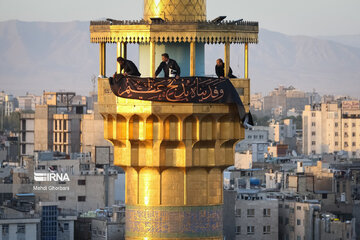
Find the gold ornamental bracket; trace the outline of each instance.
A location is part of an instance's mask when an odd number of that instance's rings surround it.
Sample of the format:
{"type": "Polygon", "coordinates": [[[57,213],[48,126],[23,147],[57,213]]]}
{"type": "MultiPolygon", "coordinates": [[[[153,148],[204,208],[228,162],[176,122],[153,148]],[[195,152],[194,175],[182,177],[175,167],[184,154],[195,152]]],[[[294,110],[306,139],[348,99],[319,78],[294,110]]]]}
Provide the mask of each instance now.
{"type": "Polygon", "coordinates": [[[90,24],[90,41],[93,43],[114,43],[118,42],[141,43],[148,43],[152,41],[159,43],[178,42],[197,42],[219,44],[227,42],[232,43],[258,43],[258,38],[259,26],[258,22],[250,22],[244,21],[240,22],[236,21],[227,21],[217,24],[210,21],[188,22],[172,22],[152,23],[143,20],[139,21],[114,21],[92,21],[90,24]]]}

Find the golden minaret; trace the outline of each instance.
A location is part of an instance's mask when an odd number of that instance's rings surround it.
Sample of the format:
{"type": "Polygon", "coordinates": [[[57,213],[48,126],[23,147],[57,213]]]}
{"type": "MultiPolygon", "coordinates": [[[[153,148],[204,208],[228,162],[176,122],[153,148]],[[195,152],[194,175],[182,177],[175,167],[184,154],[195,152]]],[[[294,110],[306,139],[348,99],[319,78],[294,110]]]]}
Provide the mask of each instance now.
{"type": "MultiPolygon", "coordinates": [[[[118,20],[92,21],[90,25],[91,42],[100,44],[100,76],[98,80],[98,100],[99,110],[104,119],[104,137],[114,144],[114,164],[123,168],[126,174],[126,239],[222,239],[223,170],[234,164],[234,145],[244,138],[244,129],[239,118],[236,106],[232,104],[208,104],[156,102],[119,98],[112,93],[105,71],[106,67],[106,43],[117,43],[117,55],[126,57],[127,43],[136,43],[144,47],[140,53],[140,58],[146,58],[147,66],[141,66],[149,69],[149,77],[154,77],[156,57],[162,45],[167,44],[169,48],[176,49],[177,45],[188,46],[189,55],[188,64],[190,76],[195,76],[197,72],[196,47],[209,43],[224,44],[225,71],[228,72],[230,61],[230,43],[244,44],[244,79],[230,79],[240,95],[247,112],[250,98],[250,81],[248,77],[248,43],[258,43],[258,23],[239,21],[206,21],[206,0],[144,0],[144,18],[139,21],[122,21],[118,20]]],[[[174,60],[178,57],[173,55],[174,60]]]]}

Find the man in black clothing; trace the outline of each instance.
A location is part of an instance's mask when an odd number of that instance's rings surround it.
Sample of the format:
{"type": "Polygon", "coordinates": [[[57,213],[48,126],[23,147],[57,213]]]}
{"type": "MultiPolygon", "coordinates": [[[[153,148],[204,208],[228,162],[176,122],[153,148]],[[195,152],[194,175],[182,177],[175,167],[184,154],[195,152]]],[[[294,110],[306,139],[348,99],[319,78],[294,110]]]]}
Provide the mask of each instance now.
{"type": "Polygon", "coordinates": [[[124,72],[123,75],[126,76],[130,75],[131,76],[141,76],[140,72],[139,72],[137,67],[136,66],[132,61],[125,59],[121,57],[119,57],[118,56],[117,61],[120,65],[121,72],[124,68],[124,72]]]}
{"type": "MultiPolygon", "coordinates": [[[[219,78],[224,78],[224,63],[222,59],[220,58],[218,59],[217,59],[215,68],[216,74],[219,78]]],[[[232,74],[232,70],[229,66],[229,72],[227,77],[230,78],[235,78],[237,77],[232,74]]]]}
{"type": "Polygon", "coordinates": [[[165,54],[162,54],[162,61],[155,73],[156,78],[160,73],[163,69],[164,71],[165,78],[173,77],[177,77],[175,78],[178,79],[180,78],[180,68],[176,61],[172,59],[170,59],[168,54],[167,53],[163,53],[165,54]]]}

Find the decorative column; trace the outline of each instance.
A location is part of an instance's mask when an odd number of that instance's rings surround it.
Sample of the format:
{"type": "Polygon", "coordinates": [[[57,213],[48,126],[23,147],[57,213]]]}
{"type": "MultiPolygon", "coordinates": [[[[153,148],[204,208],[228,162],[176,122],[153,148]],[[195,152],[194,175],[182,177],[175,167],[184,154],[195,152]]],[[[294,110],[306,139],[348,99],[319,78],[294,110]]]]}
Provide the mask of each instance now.
{"type": "Polygon", "coordinates": [[[100,48],[99,54],[100,70],[99,72],[100,76],[106,76],[106,43],[103,43],[103,42],[99,44],[100,48]]]}
{"type": "Polygon", "coordinates": [[[248,43],[245,43],[244,50],[244,78],[247,79],[248,79],[248,43]]]}
{"type": "MultiPolygon", "coordinates": [[[[121,56],[121,42],[117,42],[117,56],[116,54],[117,58],[121,56]]],[[[117,73],[120,74],[120,65],[117,61],[117,73]]]]}
{"type": "Polygon", "coordinates": [[[155,78],[155,43],[154,41],[150,41],[150,77],[155,78]]]}
{"type": "Polygon", "coordinates": [[[229,72],[230,64],[230,43],[228,42],[225,43],[224,61],[224,74],[225,76],[223,77],[227,77],[229,72]]]}
{"type": "Polygon", "coordinates": [[[195,76],[196,74],[196,44],[193,40],[190,44],[190,76],[195,76]]]}

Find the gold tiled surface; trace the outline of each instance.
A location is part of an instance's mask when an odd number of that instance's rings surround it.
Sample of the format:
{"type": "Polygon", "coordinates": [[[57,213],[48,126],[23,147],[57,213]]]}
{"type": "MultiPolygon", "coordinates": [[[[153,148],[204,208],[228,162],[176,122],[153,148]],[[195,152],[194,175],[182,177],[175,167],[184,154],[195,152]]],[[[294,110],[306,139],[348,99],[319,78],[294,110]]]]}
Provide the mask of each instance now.
{"type": "MultiPolygon", "coordinates": [[[[128,225],[134,226],[131,234],[126,239],[146,239],[221,239],[221,234],[212,232],[210,226],[208,232],[201,231],[183,234],[182,232],[159,230],[164,228],[177,229],[175,222],[167,222],[165,217],[158,223],[145,221],[146,214],[153,214],[146,210],[150,207],[160,207],[155,214],[161,216],[167,216],[169,209],[182,208],[185,212],[189,212],[187,208],[205,208],[204,213],[214,216],[210,206],[221,206],[223,199],[222,185],[223,177],[222,170],[234,163],[234,144],[244,138],[244,130],[241,124],[236,107],[232,104],[210,104],[172,103],[156,102],[126,99],[117,97],[111,92],[108,79],[100,79],[98,83],[99,89],[98,93],[99,110],[104,118],[104,132],[105,138],[114,144],[114,160],[115,164],[124,168],[126,175],[126,205],[136,207],[133,219],[144,223],[146,227],[137,226],[131,218],[127,219],[128,225]],[[160,233],[161,238],[153,237],[160,233]],[[140,218],[144,215],[144,219],[140,218]]],[[[243,94],[242,99],[246,106],[249,102],[249,80],[235,79],[232,81],[235,87],[243,94]]],[[[206,223],[213,227],[220,223],[212,217],[208,221],[203,217],[204,226],[196,220],[203,215],[199,215],[191,216],[188,224],[199,225],[199,229],[207,228],[206,223]]],[[[176,210],[179,215],[183,216],[181,211],[176,210]]]]}
{"type": "Polygon", "coordinates": [[[159,17],[163,18],[164,20],[173,21],[202,21],[206,20],[206,0],[144,0],[144,20],[150,20],[150,18],[159,17]]]}

